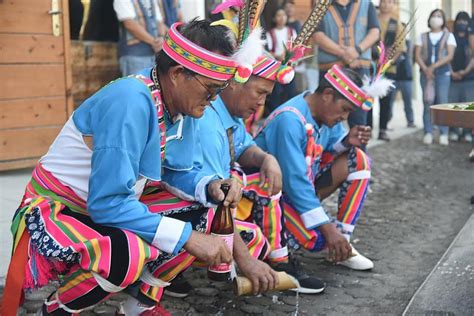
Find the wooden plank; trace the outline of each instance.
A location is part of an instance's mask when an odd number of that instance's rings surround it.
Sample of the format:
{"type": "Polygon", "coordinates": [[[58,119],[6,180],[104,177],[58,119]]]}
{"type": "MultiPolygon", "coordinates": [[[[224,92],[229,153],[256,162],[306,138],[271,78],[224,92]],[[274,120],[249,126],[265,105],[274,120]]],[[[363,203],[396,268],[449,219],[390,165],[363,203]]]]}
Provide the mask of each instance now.
{"type": "Polygon", "coordinates": [[[53,98],[39,98],[31,99],[9,100],[0,100],[0,129],[20,128],[27,127],[33,127],[53,125],[61,125],[67,120],[66,109],[66,101],[64,97],[55,97],[53,98]]]}
{"type": "Polygon", "coordinates": [[[0,65],[0,82],[2,83],[0,86],[0,99],[27,98],[42,96],[58,96],[65,95],[65,81],[64,64],[46,64],[44,65],[36,65],[32,66],[28,65],[0,65]]]}
{"type": "Polygon", "coordinates": [[[111,69],[107,67],[101,67],[98,69],[83,71],[74,71],[73,67],[73,79],[74,83],[73,88],[73,93],[75,102],[81,102],[93,94],[111,81],[119,77],[119,72],[115,69],[111,69]]]}
{"type": "Polygon", "coordinates": [[[40,157],[35,157],[33,158],[23,159],[7,161],[0,161],[0,171],[4,171],[24,168],[31,167],[35,166],[38,161],[40,157]]]}
{"type": "Polygon", "coordinates": [[[62,127],[47,127],[43,128],[38,128],[15,130],[0,130],[0,160],[8,160],[21,159],[41,156],[46,153],[49,147],[59,132],[62,127]]]}
{"type": "Polygon", "coordinates": [[[17,34],[0,34],[0,64],[15,63],[60,63],[64,62],[64,50],[62,37],[56,37],[51,35],[17,34]]]}
{"type": "Polygon", "coordinates": [[[119,66],[118,64],[116,43],[105,42],[71,41],[72,75],[74,83],[72,89],[74,98],[74,102],[76,107],[84,100],[100,89],[102,87],[120,76],[119,66]]]}
{"type": "Polygon", "coordinates": [[[52,22],[50,14],[47,13],[51,8],[51,0],[4,0],[0,2],[0,32],[5,33],[24,33],[47,34],[52,34],[52,22]]]}
{"type": "Polygon", "coordinates": [[[72,72],[71,61],[72,63],[70,47],[71,46],[69,24],[69,0],[62,0],[60,4],[63,12],[62,21],[62,33],[63,43],[65,48],[64,53],[64,70],[66,101],[66,113],[69,117],[74,110],[74,102],[72,90],[73,81],[72,78],[72,72]]]}

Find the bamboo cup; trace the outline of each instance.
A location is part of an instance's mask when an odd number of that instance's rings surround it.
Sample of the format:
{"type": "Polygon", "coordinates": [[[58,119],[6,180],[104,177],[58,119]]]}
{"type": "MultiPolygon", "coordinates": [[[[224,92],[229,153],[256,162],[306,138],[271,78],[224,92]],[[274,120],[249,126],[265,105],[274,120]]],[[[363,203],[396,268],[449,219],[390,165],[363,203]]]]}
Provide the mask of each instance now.
{"type": "MultiPolygon", "coordinates": [[[[237,276],[239,277],[234,278],[233,284],[234,288],[234,294],[238,296],[248,295],[252,295],[252,282],[248,278],[241,276],[237,276]]],[[[298,281],[293,277],[289,275],[285,272],[281,271],[282,272],[277,272],[278,278],[278,284],[276,288],[271,291],[282,291],[297,288],[299,285],[298,281]]]]}

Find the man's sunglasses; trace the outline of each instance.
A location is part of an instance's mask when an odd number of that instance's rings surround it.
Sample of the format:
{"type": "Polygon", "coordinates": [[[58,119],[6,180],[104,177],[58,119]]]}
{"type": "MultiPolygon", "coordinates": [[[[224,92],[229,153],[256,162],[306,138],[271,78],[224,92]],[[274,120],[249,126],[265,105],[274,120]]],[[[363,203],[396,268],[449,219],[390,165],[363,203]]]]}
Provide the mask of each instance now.
{"type": "Polygon", "coordinates": [[[206,97],[206,101],[209,101],[213,99],[218,95],[226,88],[227,88],[229,84],[228,80],[223,86],[215,88],[215,90],[213,91],[205,84],[195,75],[196,76],[193,76],[198,82],[208,93],[208,94],[206,97]]]}

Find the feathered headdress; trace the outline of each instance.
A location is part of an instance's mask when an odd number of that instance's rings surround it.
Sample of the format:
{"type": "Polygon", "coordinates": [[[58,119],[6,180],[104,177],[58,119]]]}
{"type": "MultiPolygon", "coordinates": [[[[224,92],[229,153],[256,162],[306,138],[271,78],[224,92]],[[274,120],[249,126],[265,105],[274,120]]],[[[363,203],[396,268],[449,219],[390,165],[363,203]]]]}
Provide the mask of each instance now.
{"type": "MultiPolygon", "coordinates": [[[[291,39],[285,44],[285,56],[283,61],[277,61],[268,54],[261,54],[253,64],[251,74],[283,84],[289,84],[293,79],[295,74],[293,68],[295,64],[303,59],[306,51],[308,48],[307,43],[321,21],[329,7],[331,0],[320,0],[314,7],[310,15],[303,25],[302,30],[295,40],[291,39]]],[[[243,52],[245,44],[244,41],[249,41],[248,47],[252,47],[251,43],[255,43],[257,35],[253,38],[249,35],[256,30],[260,16],[264,8],[265,0],[226,0],[215,8],[211,13],[218,13],[231,7],[236,7],[240,8],[238,25],[236,27],[231,21],[222,20],[213,23],[216,24],[226,25],[236,34],[237,42],[243,52]]],[[[246,64],[238,73],[245,71],[244,78],[250,71],[250,67],[246,64]]],[[[253,55],[252,58],[242,57],[245,61],[254,60],[253,55]]],[[[249,53],[256,53],[256,50],[249,49],[249,53]]],[[[247,53],[241,52],[241,56],[248,56],[247,53]]]]}
{"type": "Polygon", "coordinates": [[[392,59],[386,60],[385,48],[383,42],[381,42],[377,48],[380,55],[376,64],[373,65],[373,75],[370,77],[365,76],[363,79],[363,86],[360,88],[347,76],[338,64],[332,66],[325,75],[325,79],[340,93],[355,105],[365,111],[369,111],[373,107],[374,99],[385,96],[394,85],[392,80],[385,78],[384,75],[387,70],[392,64],[392,59]]]}
{"type": "Polygon", "coordinates": [[[387,51],[383,41],[380,41],[377,47],[379,57],[376,63],[372,63],[373,73],[371,77],[363,77],[363,86],[362,88],[368,97],[362,106],[364,109],[371,109],[375,98],[380,98],[386,96],[391,89],[394,88],[394,84],[393,80],[388,79],[384,76],[386,72],[393,64],[394,58],[400,50],[404,42],[406,37],[414,25],[416,9],[409,18],[409,20],[395,39],[394,43],[387,51]]]}
{"type": "Polygon", "coordinates": [[[285,57],[282,63],[290,65],[294,64],[303,58],[306,50],[311,48],[307,46],[310,38],[316,30],[318,26],[324,17],[328,9],[331,4],[331,0],[320,0],[313,8],[308,18],[304,23],[302,27],[300,32],[294,40],[290,40],[285,46],[285,57]]]}
{"type": "Polygon", "coordinates": [[[258,20],[264,5],[264,0],[254,0],[250,1],[238,0],[226,0],[215,8],[211,13],[219,13],[231,7],[236,7],[240,8],[239,15],[239,23],[237,27],[233,22],[226,20],[220,20],[212,23],[211,25],[223,25],[228,27],[236,36],[236,42],[238,49],[232,58],[237,64],[237,70],[234,78],[237,82],[242,83],[246,82],[252,74],[253,70],[253,66],[264,53],[262,35],[262,30],[258,25],[258,20]]]}

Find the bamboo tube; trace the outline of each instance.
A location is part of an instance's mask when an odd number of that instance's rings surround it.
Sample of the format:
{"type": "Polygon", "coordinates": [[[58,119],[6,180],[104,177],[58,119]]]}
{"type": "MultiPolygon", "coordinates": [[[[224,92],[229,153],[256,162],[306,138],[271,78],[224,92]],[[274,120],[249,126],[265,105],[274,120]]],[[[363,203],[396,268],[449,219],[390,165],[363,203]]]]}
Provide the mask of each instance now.
{"type": "MultiPolygon", "coordinates": [[[[239,276],[234,279],[233,283],[234,287],[234,294],[238,296],[248,295],[252,295],[252,283],[247,277],[239,276]]],[[[293,277],[289,275],[285,272],[281,271],[282,272],[277,272],[278,278],[278,284],[276,288],[271,291],[282,291],[299,287],[298,281],[293,277]]]]}

